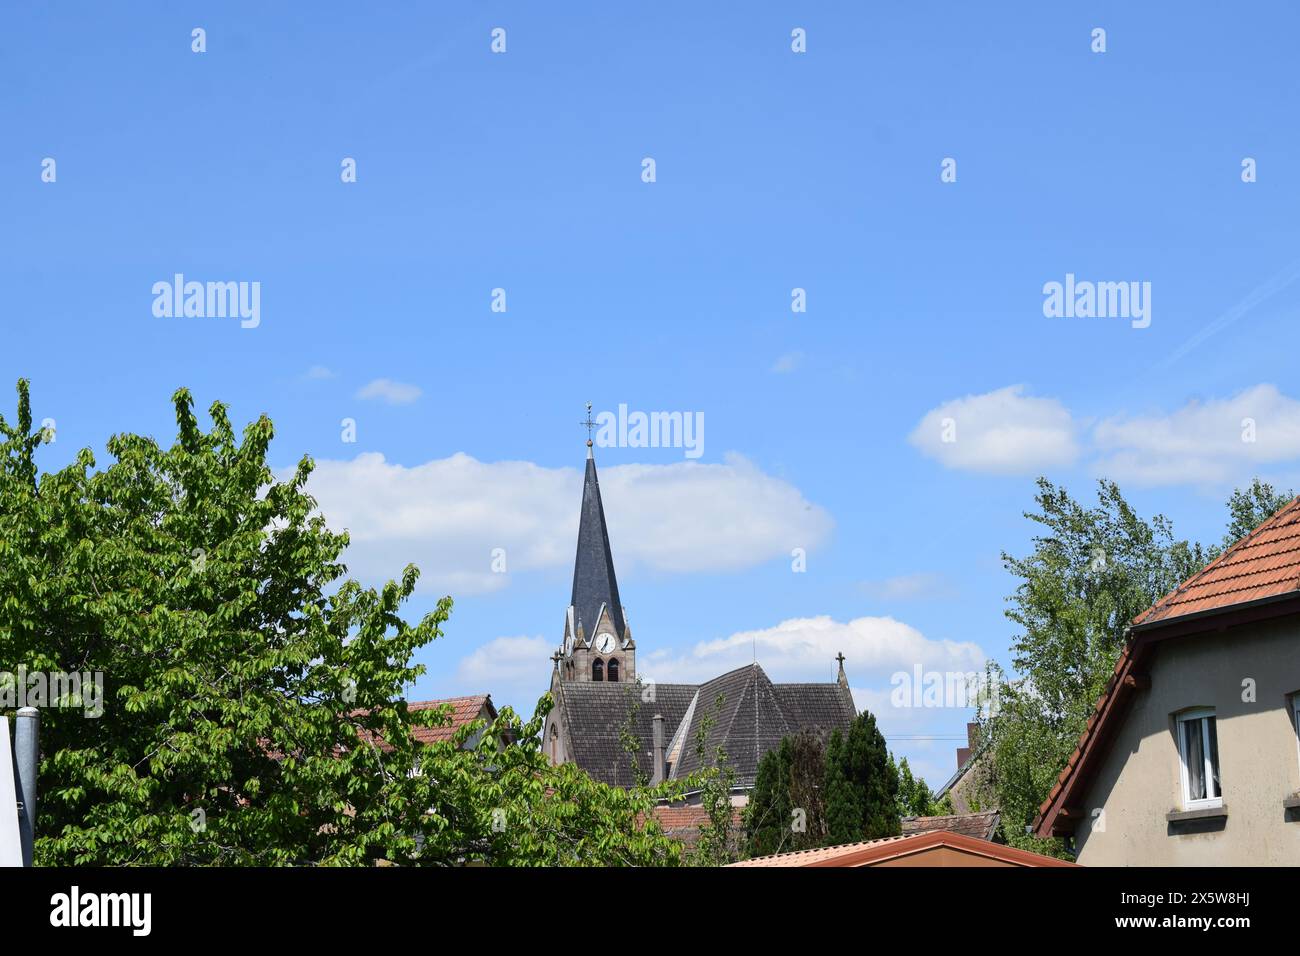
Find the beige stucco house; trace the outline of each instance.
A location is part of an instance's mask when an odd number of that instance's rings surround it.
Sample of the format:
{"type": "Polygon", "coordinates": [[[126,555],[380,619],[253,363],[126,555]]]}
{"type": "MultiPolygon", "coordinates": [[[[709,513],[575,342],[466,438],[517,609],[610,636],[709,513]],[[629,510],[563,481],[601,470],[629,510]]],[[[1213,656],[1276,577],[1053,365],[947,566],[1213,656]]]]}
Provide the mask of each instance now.
{"type": "Polygon", "coordinates": [[[1080,864],[1110,866],[1300,865],[1300,497],[1135,620],[1124,651],[1076,749],[1036,819],[1036,833],[1072,838],[1080,864]]]}

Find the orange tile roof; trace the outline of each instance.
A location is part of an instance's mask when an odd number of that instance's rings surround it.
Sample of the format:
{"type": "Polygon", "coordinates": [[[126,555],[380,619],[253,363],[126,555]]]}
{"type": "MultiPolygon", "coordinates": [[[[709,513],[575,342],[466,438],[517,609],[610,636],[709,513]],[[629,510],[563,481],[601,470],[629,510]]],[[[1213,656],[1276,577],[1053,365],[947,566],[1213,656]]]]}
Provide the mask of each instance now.
{"type": "MultiPolygon", "coordinates": [[[[703,829],[711,823],[705,807],[694,805],[677,806],[657,805],[652,810],[652,814],[661,827],[665,835],[688,846],[692,846],[696,844],[703,829]]],[[[743,822],[741,808],[732,807],[732,840],[739,841],[743,822]]]]}
{"type": "Polygon", "coordinates": [[[797,851],[757,857],[731,864],[732,867],[803,867],[848,856],[858,851],[908,839],[914,835],[901,835],[828,847],[797,851]]]}
{"type": "Polygon", "coordinates": [[[1215,610],[1300,590],[1300,498],[1299,496],[1223,554],[1135,619],[1134,626],[1148,625],[1178,617],[1215,610]]]}
{"type": "MultiPolygon", "coordinates": [[[[450,740],[457,730],[480,716],[486,707],[486,716],[489,720],[495,717],[496,712],[488,694],[435,700],[408,702],[408,711],[428,710],[447,705],[451,707],[448,724],[437,726],[411,726],[412,735],[417,742],[428,744],[450,740]]],[[[389,749],[389,744],[363,729],[358,732],[363,741],[374,740],[381,749],[389,749]]]]}
{"type": "Polygon", "coordinates": [[[654,806],[653,811],[654,817],[664,829],[691,826],[703,826],[709,822],[709,817],[705,808],[701,806],[654,806]]]}
{"type": "Polygon", "coordinates": [[[755,858],[730,865],[734,867],[848,867],[869,865],[920,854],[943,847],[1018,866],[1069,867],[1076,864],[945,830],[934,830],[925,832],[888,837],[875,840],[755,858]]]}
{"type": "Polygon", "coordinates": [[[430,727],[412,727],[413,735],[420,743],[431,743],[449,740],[459,728],[478,718],[486,706],[490,714],[494,710],[490,702],[490,695],[475,695],[471,696],[408,703],[408,709],[412,711],[428,710],[445,705],[451,705],[450,723],[444,726],[430,727]]]}

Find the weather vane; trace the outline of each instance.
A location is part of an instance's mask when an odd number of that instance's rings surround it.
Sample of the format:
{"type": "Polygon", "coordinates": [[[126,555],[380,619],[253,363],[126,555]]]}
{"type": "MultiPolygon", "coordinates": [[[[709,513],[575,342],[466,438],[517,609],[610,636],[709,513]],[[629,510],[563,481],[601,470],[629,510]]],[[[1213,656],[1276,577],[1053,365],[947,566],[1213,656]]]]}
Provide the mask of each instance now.
{"type": "Polygon", "coordinates": [[[587,414],[586,420],[579,424],[587,428],[588,434],[587,447],[591,448],[593,443],[591,438],[592,430],[596,427],[596,423],[592,418],[591,414],[593,406],[589,400],[586,404],[587,414]]]}

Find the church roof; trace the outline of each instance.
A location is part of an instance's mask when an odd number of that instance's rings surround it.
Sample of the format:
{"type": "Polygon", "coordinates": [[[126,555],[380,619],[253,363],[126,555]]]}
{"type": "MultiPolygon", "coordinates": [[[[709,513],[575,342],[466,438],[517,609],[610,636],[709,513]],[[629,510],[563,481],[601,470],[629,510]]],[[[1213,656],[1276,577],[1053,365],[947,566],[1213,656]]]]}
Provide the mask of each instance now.
{"type": "Polygon", "coordinates": [[[782,739],[807,728],[828,735],[835,729],[847,730],[856,715],[856,709],[847,688],[837,683],[774,684],[758,664],[753,663],[720,676],[700,686],[691,726],[685,729],[685,742],[680,761],[672,768],[671,777],[683,778],[702,767],[695,741],[699,731],[708,719],[712,721],[705,743],[705,763],[711,764],[718,746],[725,752],[728,764],[735,774],[734,786],[745,788],[753,787],[759,762],[764,754],[778,747],[782,739]]]}
{"type": "Polygon", "coordinates": [[[649,782],[653,771],[652,739],[654,714],[664,716],[665,739],[669,738],[680,723],[696,691],[695,685],[671,684],[654,684],[654,702],[641,701],[643,688],[635,683],[567,681],[561,685],[562,704],[575,762],[597,780],[620,787],[630,787],[638,783],[621,732],[632,716],[630,729],[640,743],[637,749],[637,766],[645,781],[649,782]]]}
{"type": "Polygon", "coordinates": [[[683,779],[701,767],[695,739],[707,720],[711,720],[705,744],[705,764],[711,764],[717,748],[721,747],[734,774],[733,787],[747,789],[753,786],[759,760],[785,738],[807,728],[828,735],[835,729],[847,730],[857,712],[846,684],[774,684],[757,663],[741,667],[700,685],[654,684],[655,702],[642,702],[640,688],[632,683],[565,681],[561,687],[562,705],[574,760],[595,779],[624,788],[637,783],[622,732],[627,727],[637,737],[637,765],[647,781],[652,776],[653,715],[663,715],[665,748],[674,740],[681,740],[679,760],[670,768],[670,778],[683,779]]]}
{"type": "Polygon", "coordinates": [[[571,603],[588,639],[592,637],[602,606],[606,606],[619,638],[625,635],[623,608],[619,595],[594,458],[588,457],[586,464],[571,603]]]}

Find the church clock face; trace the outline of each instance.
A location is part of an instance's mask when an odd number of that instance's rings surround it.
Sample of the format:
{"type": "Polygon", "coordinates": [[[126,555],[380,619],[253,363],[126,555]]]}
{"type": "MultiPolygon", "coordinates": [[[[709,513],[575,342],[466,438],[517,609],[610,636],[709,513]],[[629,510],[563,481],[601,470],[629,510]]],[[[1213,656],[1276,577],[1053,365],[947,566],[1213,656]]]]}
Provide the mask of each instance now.
{"type": "Polygon", "coordinates": [[[607,632],[598,636],[596,643],[596,648],[601,654],[606,654],[613,650],[615,645],[615,641],[614,636],[607,632]]]}

